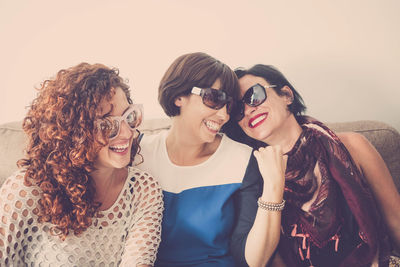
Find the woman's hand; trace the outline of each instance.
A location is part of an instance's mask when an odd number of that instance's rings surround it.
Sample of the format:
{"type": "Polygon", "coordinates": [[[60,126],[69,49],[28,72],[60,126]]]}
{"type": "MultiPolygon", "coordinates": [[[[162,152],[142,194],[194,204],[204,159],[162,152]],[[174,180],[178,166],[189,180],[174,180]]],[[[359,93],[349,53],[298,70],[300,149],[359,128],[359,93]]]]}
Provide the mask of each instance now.
{"type": "MultiPolygon", "coordinates": [[[[287,160],[287,155],[283,155],[283,151],[279,145],[275,146],[269,146],[260,148],[256,151],[254,151],[254,155],[258,163],[259,169],[264,181],[264,186],[263,195],[273,195],[277,193],[283,193],[285,181],[285,175],[287,160]]],[[[268,199],[262,199],[269,202],[268,199]]],[[[270,201],[273,201],[272,198],[270,201]]]]}
{"type": "MultiPolygon", "coordinates": [[[[281,225],[281,212],[277,210],[271,210],[260,207],[258,207],[256,216],[253,224],[247,237],[245,248],[245,257],[246,261],[249,266],[265,266],[275,250],[279,242],[281,225]]],[[[264,181],[263,191],[260,199],[265,202],[275,203],[277,204],[282,203],[285,180],[285,175],[287,159],[286,155],[284,156],[280,146],[269,146],[264,148],[260,148],[258,151],[254,151],[254,155],[257,161],[259,169],[264,181]]],[[[257,205],[254,201],[251,205],[257,205]]]]}

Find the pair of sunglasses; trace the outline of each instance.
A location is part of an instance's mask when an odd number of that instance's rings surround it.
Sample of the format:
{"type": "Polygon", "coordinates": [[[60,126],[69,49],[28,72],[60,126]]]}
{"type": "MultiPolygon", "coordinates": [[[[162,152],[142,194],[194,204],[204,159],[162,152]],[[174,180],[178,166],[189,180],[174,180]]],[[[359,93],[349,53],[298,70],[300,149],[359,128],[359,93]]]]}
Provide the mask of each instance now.
{"type": "Polygon", "coordinates": [[[111,140],[115,138],[119,135],[122,122],[125,121],[130,130],[135,130],[141,123],[143,119],[143,104],[131,104],[122,116],[111,116],[97,121],[97,126],[99,130],[103,132],[107,132],[109,140],[111,140]]]}
{"type": "Polygon", "coordinates": [[[203,104],[213,109],[218,110],[222,108],[226,105],[227,107],[227,113],[230,113],[232,111],[233,103],[233,98],[227,94],[224,90],[219,89],[221,90],[210,88],[205,88],[193,87],[191,91],[192,94],[194,94],[198,95],[202,97],[203,104]]]}
{"type": "Polygon", "coordinates": [[[277,85],[273,85],[265,86],[258,83],[249,88],[245,93],[242,98],[237,104],[235,108],[232,112],[231,115],[236,121],[240,121],[243,119],[244,115],[245,108],[245,104],[252,107],[256,107],[262,104],[267,99],[266,88],[273,88],[277,85]]]}

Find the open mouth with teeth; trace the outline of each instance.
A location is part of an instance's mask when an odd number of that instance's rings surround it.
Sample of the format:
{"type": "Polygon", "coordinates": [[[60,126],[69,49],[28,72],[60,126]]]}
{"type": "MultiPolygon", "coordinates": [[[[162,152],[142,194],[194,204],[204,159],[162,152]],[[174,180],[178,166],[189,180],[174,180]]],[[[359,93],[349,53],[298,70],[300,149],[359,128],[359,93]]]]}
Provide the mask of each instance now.
{"type": "Polygon", "coordinates": [[[207,128],[212,132],[217,133],[220,129],[221,124],[220,126],[220,124],[214,121],[208,120],[204,120],[204,123],[207,128]]]}
{"type": "Polygon", "coordinates": [[[265,121],[268,116],[268,113],[261,113],[263,114],[258,114],[258,115],[250,119],[248,124],[250,128],[254,128],[258,126],[264,121],[265,121]]]}
{"type": "Polygon", "coordinates": [[[127,144],[120,144],[111,146],[110,144],[109,149],[113,151],[114,152],[122,154],[124,154],[128,152],[129,144],[129,142],[125,143],[127,144]]]}

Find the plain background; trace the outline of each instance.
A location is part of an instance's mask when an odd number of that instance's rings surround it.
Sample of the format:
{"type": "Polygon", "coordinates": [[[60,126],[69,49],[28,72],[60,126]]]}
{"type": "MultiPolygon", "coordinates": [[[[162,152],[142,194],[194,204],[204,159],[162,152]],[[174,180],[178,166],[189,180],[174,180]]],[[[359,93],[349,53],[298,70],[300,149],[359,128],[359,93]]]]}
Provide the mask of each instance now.
{"type": "Polygon", "coordinates": [[[26,113],[26,109],[36,94],[35,88],[45,79],[53,76],[59,70],[82,62],[99,63],[119,68],[122,77],[127,78],[135,101],[145,105],[145,118],[156,118],[165,116],[157,101],[157,88],[162,75],[175,58],[185,53],[199,51],[208,53],[235,68],[241,66],[248,67],[257,63],[272,64],[279,68],[302,95],[308,108],[307,113],[325,122],[340,122],[358,120],[379,120],[390,124],[400,131],[399,83],[400,69],[400,0],[330,0],[272,1],[268,0],[252,1],[219,0],[109,1],[48,1],[0,0],[0,123],[21,120],[26,113]]]}

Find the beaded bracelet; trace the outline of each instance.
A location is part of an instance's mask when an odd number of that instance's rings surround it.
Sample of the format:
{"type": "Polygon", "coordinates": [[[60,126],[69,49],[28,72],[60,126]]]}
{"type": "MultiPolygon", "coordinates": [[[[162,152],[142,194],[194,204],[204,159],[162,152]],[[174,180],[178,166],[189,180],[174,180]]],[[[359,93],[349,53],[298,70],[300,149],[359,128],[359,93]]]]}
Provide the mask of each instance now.
{"type": "Polygon", "coordinates": [[[257,202],[258,206],[259,207],[265,210],[272,211],[282,211],[284,208],[285,204],[285,200],[281,200],[283,201],[280,203],[275,203],[262,201],[260,197],[257,202]]]}

